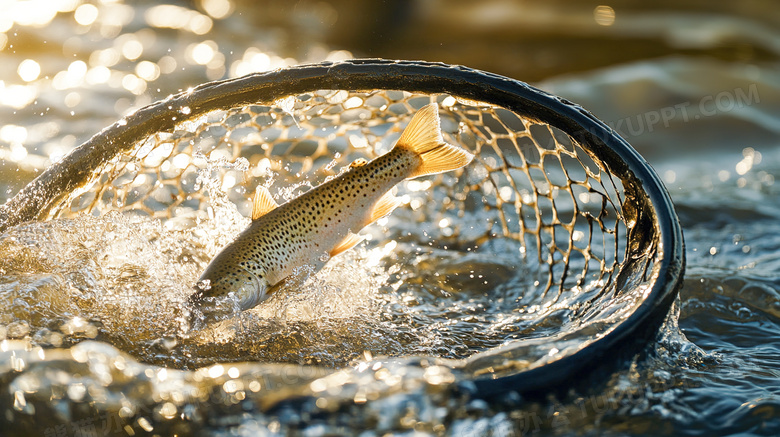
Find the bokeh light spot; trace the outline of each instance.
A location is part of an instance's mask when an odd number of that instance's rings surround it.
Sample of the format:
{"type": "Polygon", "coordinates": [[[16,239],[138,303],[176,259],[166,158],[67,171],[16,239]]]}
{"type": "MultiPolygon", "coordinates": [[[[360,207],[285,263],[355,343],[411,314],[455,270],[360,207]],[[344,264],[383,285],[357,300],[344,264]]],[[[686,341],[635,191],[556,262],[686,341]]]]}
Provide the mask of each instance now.
{"type": "Polygon", "coordinates": [[[137,75],[147,81],[153,81],[159,78],[160,74],[160,69],[156,64],[149,61],[142,61],[136,66],[135,71],[137,75]]]}
{"type": "Polygon", "coordinates": [[[217,50],[217,47],[215,43],[211,41],[206,41],[201,43],[189,46],[187,52],[187,57],[190,62],[201,65],[206,65],[210,63],[214,57],[217,50]]]}
{"type": "Polygon", "coordinates": [[[143,52],[143,46],[139,40],[131,39],[124,43],[121,50],[123,56],[129,60],[135,60],[139,58],[143,52]]]}
{"type": "Polygon", "coordinates": [[[74,17],[77,23],[81,25],[89,25],[93,23],[97,19],[99,12],[97,7],[91,4],[82,4],[77,8],[75,12],[74,17]]]}
{"type": "Polygon", "coordinates": [[[10,85],[6,86],[4,82],[0,80],[0,104],[18,109],[22,108],[33,102],[37,96],[37,92],[36,87],[23,85],[10,85]]]}
{"type": "Polygon", "coordinates": [[[225,18],[230,15],[233,11],[233,4],[228,0],[200,0],[201,6],[206,13],[212,17],[217,19],[221,19],[225,18]]]}
{"type": "Polygon", "coordinates": [[[160,5],[149,8],[144,15],[145,20],[150,26],[160,28],[168,28],[184,30],[200,35],[206,34],[210,31],[213,24],[211,18],[196,11],[184,7],[173,5],[160,5]]]}
{"type": "Polygon", "coordinates": [[[0,141],[11,143],[22,143],[26,141],[27,137],[27,129],[22,126],[8,124],[3,126],[0,130],[0,141]]]}
{"type": "Polygon", "coordinates": [[[609,6],[605,5],[598,5],[594,10],[594,19],[597,24],[604,26],[610,26],[614,24],[615,18],[615,12],[613,8],[609,6]]]}
{"type": "Polygon", "coordinates": [[[77,92],[74,91],[67,94],[64,100],[65,105],[69,108],[72,108],[78,105],[81,101],[81,95],[77,92]]]}
{"type": "Polygon", "coordinates": [[[177,62],[175,58],[171,56],[164,56],[159,60],[157,64],[160,70],[161,74],[167,74],[171,73],[175,71],[177,66],[177,62]]]}
{"type": "Polygon", "coordinates": [[[86,82],[91,85],[106,83],[108,82],[111,76],[111,70],[104,66],[97,66],[90,69],[87,73],[86,78],[86,82]]]}
{"type": "Polygon", "coordinates": [[[136,95],[142,95],[146,90],[147,85],[145,81],[134,74],[125,74],[122,80],[122,87],[136,95]]]}
{"type": "Polygon", "coordinates": [[[115,48],[109,48],[104,50],[97,50],[91,53],[89,60],[89,64],[93,66],[104,66],[109,67],[114,65],[118,63],[120,59],[120,54],[115,48]]]}
{"type": "Polygon", "coordinates": [[[17,70],[20,77],[26,82],[30,82],[35,80],[39,77],[41,70],[40,65],[35,60],[27,59],[21,62],[17,70]]]}

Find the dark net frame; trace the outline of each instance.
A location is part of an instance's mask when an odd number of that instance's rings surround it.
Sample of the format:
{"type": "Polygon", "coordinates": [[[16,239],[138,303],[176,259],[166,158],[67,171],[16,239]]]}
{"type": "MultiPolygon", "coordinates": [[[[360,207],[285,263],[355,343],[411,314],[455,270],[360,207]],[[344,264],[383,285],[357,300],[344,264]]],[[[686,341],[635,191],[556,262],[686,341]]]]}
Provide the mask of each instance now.
{"type": "Polygon", "coordinates": [[[528,338],[475,354],[463,360],[441,361],[474,383],[483,396],[508,390],[531,391],[558,385],[588,370],[614,352],[645,344],[666,315],[683,279],[684,257],[682,233],[668,193],[653,170],[622,138],[579,106],[515,80],[462,67],[419,62],[360,60],[297,67],[206,84],[136,111],[93,137],[43,174],[0,209],[0,230],[27,221],[70,216],[84,212],[98,215],[112,209],[137,212],[165,220],[182,220],[207,215],[208,195],[197,175],[207,163],[224,162],[217,176],[225,188],[225,177],[232,178],[226,194],[246,215],[250,195],[267,170],[278,170],[275,186],[294,184],[301,173],[319,182],[356,158],[373,158],[394,140],[415,110],[432,100],[440,104],[445,139],[475,152],[475,163],[462,171],[428,180],[447,200],[446,204],[432,202],[432,190],[408,193],[420,208],[407,207],[393,215],[417,223],[446,223],[448,219],[477,211],[487,215],[485,225],[474,230],[450,228],[436,236],[441,246],[480,245],[498,237],[519,241],[535,264],[541,285],[537,303],[548,308],[563,303],[576,309],[575,314],[586,329],[601,328],[600,332],[552,353],[545,343],[567,344],[567,336],[528,338]],[[625,300],[619,315],[603,316],[604,307],[625,300]],[[239,176],[255,170],[254,178],[239,176]],[[288,168],[277,168],[282,157],[288,168]]]}

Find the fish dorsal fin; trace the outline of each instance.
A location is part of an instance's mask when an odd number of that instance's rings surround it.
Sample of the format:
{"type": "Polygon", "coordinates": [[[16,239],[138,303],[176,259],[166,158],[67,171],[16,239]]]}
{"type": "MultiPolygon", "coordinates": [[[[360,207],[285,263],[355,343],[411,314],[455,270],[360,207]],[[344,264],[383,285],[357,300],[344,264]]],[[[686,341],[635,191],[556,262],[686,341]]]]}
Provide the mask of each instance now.
{"type": "Polygon", "coordinates": [[[398,141],[398,146],[406,148],[419,154],[423,153],[435,148],[444,143],[440,127],[440,121],[438,113],[438,108],[435,103],[431,103],[418,110],[403,132],[398,141]]]}
{"type": "Polygon", "coordinates": [[[353,247],[362,241],[363,241],[363,237],[356,234],[350,232],[342,241],[330,250],[329,255],[332,257],[337,255],[353,247]]]}
{"type": "Polygon", "coordinates": [[[392,191],[388,191],[375,204],[372,209],[366,225],[370,224],[383,217],[389,214],[401,204],[401,200],[393,195],[392,191]]]}
{"type": "Polygon", "coordinates": [[[274,200],[269,191],[265,186],[260,185],[256,188],[252,213],[252,220],[255,220],[278,207],[277,203],[274,200]]]}

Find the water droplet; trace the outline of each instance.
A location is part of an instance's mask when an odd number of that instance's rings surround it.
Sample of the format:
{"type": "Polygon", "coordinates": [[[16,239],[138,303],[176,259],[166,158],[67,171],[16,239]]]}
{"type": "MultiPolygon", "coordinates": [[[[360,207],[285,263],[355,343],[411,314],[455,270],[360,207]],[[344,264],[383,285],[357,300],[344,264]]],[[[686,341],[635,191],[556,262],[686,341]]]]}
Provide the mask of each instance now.
{"type": "Polygon", "coordinates": [[[23,392],[18,390],[14,392],[14,407],[15,409],[20,411],[24,410],[27,405],[25,397],[23,392]]]}
{"type": "Polygon", "coordinates": [[[71,400],[76,401],[81,401],[84,397],[86,393],[86,387],[81,383],[74,383],[69,386],[67,390],[68,396],[71,400]]]}
{"type": "Polygon", "coordinates": [[[175,416],[177,412],[177,408],[173,403],[169,402],[165,402],[161,407],[159,411],[161,415],[167,419],[171,419],[175,416]]]}
{"type": "Polygon", "coordinates": [[[222,365],[218,364],[217,364],[208,369],[208,375],[212,378],[217,378],[223,375],[224,371],[224,367],[222,365]]]}
{"type": "Polygon", "coordinates": [[[149,432],[153,431],[153,427],[149,420],[144,417],[140,417],[137,421],[138,425],[146,431],[149,432]]]}
{"type": "Polygon", "coordinates": [[[166,349],[171,350],[177,346],[178,342],[175,336],[166,336],[162,338],[162,344],[166,349]]]}

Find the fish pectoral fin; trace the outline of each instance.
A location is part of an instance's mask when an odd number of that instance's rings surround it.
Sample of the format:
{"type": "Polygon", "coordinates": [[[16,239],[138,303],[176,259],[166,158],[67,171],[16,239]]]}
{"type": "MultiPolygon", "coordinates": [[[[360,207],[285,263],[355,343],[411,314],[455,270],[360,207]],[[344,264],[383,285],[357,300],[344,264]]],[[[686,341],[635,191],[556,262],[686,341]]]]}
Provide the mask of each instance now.
{"type": "Polygon", "coordinates": [[[367,164],[368,162],[366,159],[362,158],[358,158],[349,165],[350,169],[354,168],[361,167],[367,164]]]}
{"type": "Polygon", "coordinates": [[[388,191],[375,204],[372,209],[366,225],[370,224],[383,217],[389,214],[401,204],[401,200],[393,195],[392,191],[388,191]]]}
{"type": "Polygon", "coordinates": [[[289,276],[288,276],[267,289],[265,293],[264,300],[270,298],[271,295],[284,287],[289,282],[290,278],[289,276]]]}
{"type": "Polygon", "coordinates": [[[269,191],[265,186],[259,185],[256,189],[253,205],[252,216],[252,220],[255,220],[278,207],[277,203],[274,200],[269,191]]]}
{"type": "Polygon", "coordinates": [[[359,235],[353,233],[349,233],[342,241],[330,250],[329,255],[332,257],[337,255],[353,247],[362,241],[363,241],[363,237],[359,235]]]}

